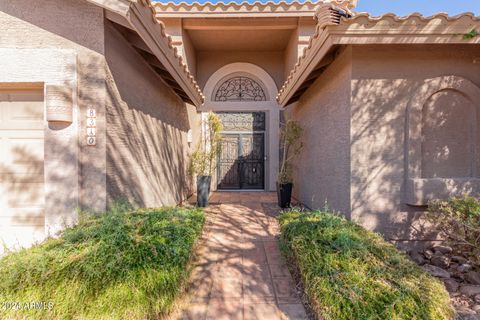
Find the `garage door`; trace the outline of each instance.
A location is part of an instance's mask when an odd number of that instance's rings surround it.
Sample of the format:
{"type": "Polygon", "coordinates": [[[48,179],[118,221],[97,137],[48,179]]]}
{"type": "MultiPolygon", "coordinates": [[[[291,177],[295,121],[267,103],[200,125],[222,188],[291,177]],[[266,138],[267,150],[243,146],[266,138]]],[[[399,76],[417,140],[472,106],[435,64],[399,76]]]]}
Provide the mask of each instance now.
{"type": "MultiPolygon", "coordinates": [[[[45,223],[44,158],[44,115],[43,90],[0,90],[0,237],[3,243],[9,247],[28,246],[35,241],[43,239],[45,232],[45,223]]],[[[3,246],[0,246],[0,254],[3,250],[3,246]]]]}

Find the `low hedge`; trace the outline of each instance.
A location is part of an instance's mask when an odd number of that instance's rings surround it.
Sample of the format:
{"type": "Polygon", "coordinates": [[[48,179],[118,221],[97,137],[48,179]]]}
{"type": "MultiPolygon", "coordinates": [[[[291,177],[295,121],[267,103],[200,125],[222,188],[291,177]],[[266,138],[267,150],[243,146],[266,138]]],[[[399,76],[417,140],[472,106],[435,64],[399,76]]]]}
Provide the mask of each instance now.
{"type": "Polygon", "coordinates": [[[201,232],[204,221],[203,211],[195,209],[169,208],[134,210],[127,205],[116,205],[111,211],[98,216],[84,216],[76,227],[67,229],[59,239],[52,239],[28,249],[9,254],[0,260],[0,302],[6,303],[0,311],[0,318],[13,319],[156,319],[169,313],[182,290],[188,275],[188,265],[192,249],[201,232]],[[38,305],[27,305],[32,302],[38,305]]]}
{"type": "Polygon", "coordinates": [[[433,319],[437,320],[453,318],[453,310],[449,300],[449,296],[442,283],[428,274],[412,262],[402,253],[376,233],[371,232],[337,215],[328,213],[291,211],[283,213],[280,217],[282,250],[297,271],[303,285],[305,293],[313,313],[320,319],[330,320],[355,319],[433,319]]]}

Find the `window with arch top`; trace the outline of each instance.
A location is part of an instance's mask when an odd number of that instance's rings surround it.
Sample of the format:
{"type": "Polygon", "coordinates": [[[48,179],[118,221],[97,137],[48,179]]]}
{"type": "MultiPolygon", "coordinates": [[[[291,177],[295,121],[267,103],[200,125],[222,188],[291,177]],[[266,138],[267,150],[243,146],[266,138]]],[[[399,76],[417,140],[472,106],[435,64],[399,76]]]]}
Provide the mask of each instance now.
{"type": "Polygon", "coordinates": [[[264,89],[260,83],[250,77],[242,75],[237,75],[228,78],[219,85],[216,90],[214,95],[213,100],[219,102],[249,101],[266,101],[267,99],[264,89]]]}

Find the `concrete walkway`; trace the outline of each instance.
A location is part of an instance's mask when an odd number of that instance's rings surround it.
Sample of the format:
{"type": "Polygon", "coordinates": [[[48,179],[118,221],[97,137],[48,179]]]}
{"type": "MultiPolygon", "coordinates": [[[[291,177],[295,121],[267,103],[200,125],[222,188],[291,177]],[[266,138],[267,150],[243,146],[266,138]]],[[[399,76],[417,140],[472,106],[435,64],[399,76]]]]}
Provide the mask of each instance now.
{"type": "Polygon", "coordinates": [[[191,298],[183,315],[183,319],[230,319],[308,319],[294,283],[279,249],[276,237],[279,231],[275,216],[278,211],[275,193],[253,192],[219,192],[212,195],[211,204],[206,210],[207,218],[203,240],[199,249],[199,258],[194,269],[189,290],[191,298]]]}

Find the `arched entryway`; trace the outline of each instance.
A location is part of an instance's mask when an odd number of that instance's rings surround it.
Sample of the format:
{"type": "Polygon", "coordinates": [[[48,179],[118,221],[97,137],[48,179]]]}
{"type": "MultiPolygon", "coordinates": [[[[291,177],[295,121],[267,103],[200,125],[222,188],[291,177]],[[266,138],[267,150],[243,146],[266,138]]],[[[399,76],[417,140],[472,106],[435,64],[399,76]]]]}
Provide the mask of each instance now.
{"type": "Polygon", "coordinates": [[[232,63],[219,69],[210,77],[205,86],[204,90],[206,101],[201,111],[205,113],[212,111],[218,114],[224,124],[222,148],[215,179],[217,188],[227,190],[264,190],[271,191],[275,190],[275,183],[278,170],[279,116],[279,107],[275,99],[278,90],[271,76],[264,69],[249,63],[232,63]]]}

